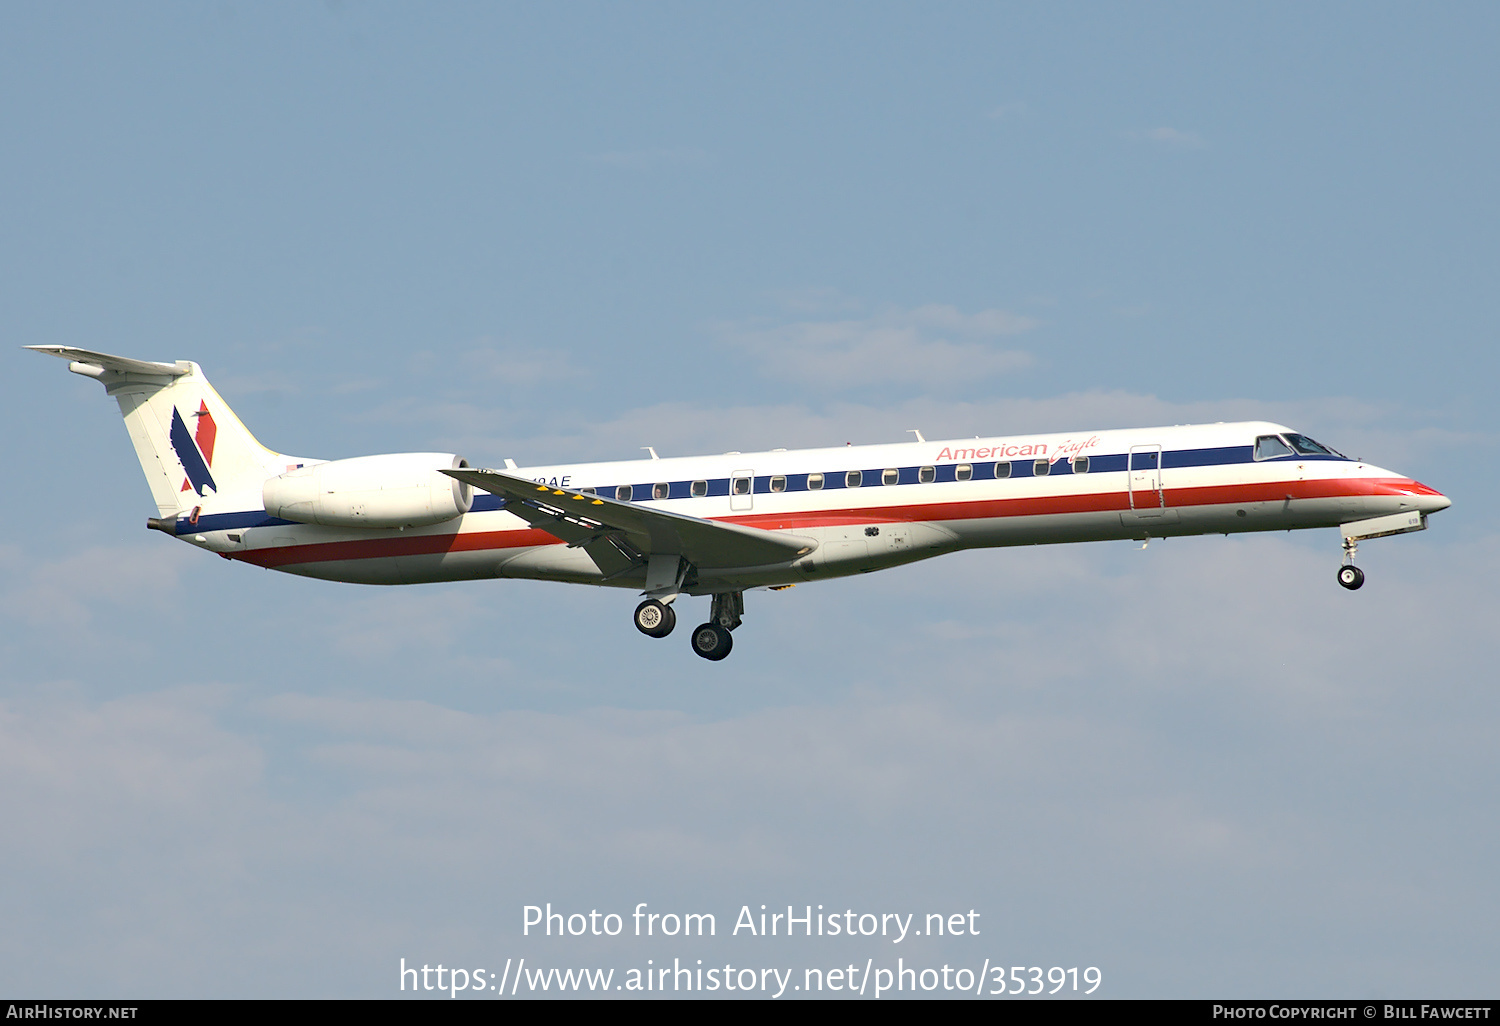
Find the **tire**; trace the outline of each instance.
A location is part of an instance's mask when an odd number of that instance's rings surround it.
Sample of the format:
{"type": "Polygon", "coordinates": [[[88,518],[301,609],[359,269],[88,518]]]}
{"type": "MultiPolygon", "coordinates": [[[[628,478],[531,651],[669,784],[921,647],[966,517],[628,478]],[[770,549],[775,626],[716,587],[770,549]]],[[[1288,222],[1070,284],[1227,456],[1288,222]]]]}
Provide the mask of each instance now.
{"type": "Polygon", "coordinates": [[[634,622],[638,630],[650,637],[662,638],[670,634],[675,627],[676,620],[675,613],[671,606],[653,599],[642,602],[635,611],[634,622]]]}
{"type": "Polygon", "coordinates": [[[693,650],[698,655],[711,661],[719,661],[726,657],[732,649],[732,637],[728,631],[717,624],[705,623],[694,629],[691,640],[693,650]]]}
{"type": "Polygon", "coordinates": [[[1345,565],[1338,570],[1338,583],[1343,587],[1351,591],[1359,589],[1364,584],[1365,576],[1361,569],[1352,565],[1345,565]]]}

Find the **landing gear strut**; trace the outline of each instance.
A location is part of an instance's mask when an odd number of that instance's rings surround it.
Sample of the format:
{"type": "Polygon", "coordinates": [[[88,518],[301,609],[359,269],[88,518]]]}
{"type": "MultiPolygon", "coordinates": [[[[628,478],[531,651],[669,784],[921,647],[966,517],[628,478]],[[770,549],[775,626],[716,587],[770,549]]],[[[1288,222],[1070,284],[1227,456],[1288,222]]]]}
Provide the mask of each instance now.
{"type": "Polygon", "coordinates": [[[648,636],[655,638],[664,638],[675,628],[676,617],[672,606],[653,599],[648,599],[640,604],[635,611],[634,620],[637,629],[648,636]]]}
{"type": "Polygon", "coordinates": [[[710,621],[731,632],[741,625],[744,609],[743,591],[715,593],[712,598],[710,621]]]}
{"type": "Polygon", "coordinates": [[[1357,590],[1363,585],[1365,578],[1364,572],[1353,563],[1357,550],[1357,539],[1346,537],[1343,542],[1344,552],[1344,563],[1340,568],[1337,575],[1338,583],[1343,587],[1349,590],[1357,590]]]}
{"type": "Polygon", "coordinates": [[[732,649],[732,638],[730,632],[741,624],[744,608],[742,591],[715,593],[712,597],[710,621],[695,628],[691,639],[694,652],[705,659],[717,661],[726,657],[732,649]]]}

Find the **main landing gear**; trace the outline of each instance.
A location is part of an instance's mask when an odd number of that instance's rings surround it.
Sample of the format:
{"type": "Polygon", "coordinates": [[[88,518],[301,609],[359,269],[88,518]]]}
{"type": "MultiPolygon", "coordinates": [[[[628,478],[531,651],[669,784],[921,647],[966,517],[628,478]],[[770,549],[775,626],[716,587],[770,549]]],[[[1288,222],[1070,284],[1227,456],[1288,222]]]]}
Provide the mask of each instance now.
{"type": "Polygon", "coordinates": [[[694,652],[705,659],[719,661],[726,657],[732,649],[732,638],[730,632],[741,624],[744,608],[742,591],[715,593],[712,597],[710,621],[695,628],[691,641],[694,652]]]}
{"type": "Polygon", "coordinates": [[[724,659],[732,649],[732,636],[727,629],[713,623],[705,623],[694,629],[691,640],[693,651],[698,655],[713,662],[724,659]]]}
{"type": "MultiPolygon", "coordinates": [[[[694,628],[690,639],[693,650],[696,654],[711,661],[723,660],[730,652],[733,644],[731,632],[741,624],[744,610],[743,591],[713,594],[709,621],[694,628]]],[[[648,636],[658,638],[667,636],[675,628],[676,618],[672,605],[653,599],[648,599],[640,604],[635,611],[634,620],[637,629],[648,636]]]]}
{"type": "Polygon", "coordinates": [[[1344,552],[1344,563],[1340,568],[1337,575],[1338,583],[1343,587],[1349,590],[1357,590],[1363,585],[1365,578],[1364,572],[1353,563],[1357,550],[1357,539],[1346,537],[1343,542],[1344,552]]]}
{"type": "Polygon", "coordinates": [[[642,633],[654,638],[663,638],[672,632],[676,624],[676,616],[672,606],[654,599],[648,599],[640,604],[635,611],[634,618],[635,625],[642,633]]]}

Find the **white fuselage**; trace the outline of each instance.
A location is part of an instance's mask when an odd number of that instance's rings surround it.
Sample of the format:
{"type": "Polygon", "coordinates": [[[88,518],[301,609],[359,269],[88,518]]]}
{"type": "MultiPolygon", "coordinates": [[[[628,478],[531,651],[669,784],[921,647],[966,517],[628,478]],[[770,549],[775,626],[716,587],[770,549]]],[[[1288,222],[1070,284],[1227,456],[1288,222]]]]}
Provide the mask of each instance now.
{"type": "MultiPolygon", "coordinates": [[[[1338,456],[1296,453],[1257,459],[1256,437],[1289,432],[1281,425],[1253,422],[751,453],[514,468],[515,476],[707,519],[793,534],[816,541],[813,552],[775,565],[694,571],[681,590],[698,594],[789,584],[880,569],[964,548],[1326,527],[1402,512],[1429,513],[1450,504],[1441,494],[1399,474],[1338,456]]],[[[275,520],[257,502],[213,497],[196,514],[176,520],[177,536],[229,558],[306,576],[371,584],[396,584],[500,577],[542,579],[641,589],[642,574],[605,575],[582,548],[571,547],[506,511],[500,498],[478,494],[470,511],[440,524],[400,529],[333,528],[275,520]]]]}

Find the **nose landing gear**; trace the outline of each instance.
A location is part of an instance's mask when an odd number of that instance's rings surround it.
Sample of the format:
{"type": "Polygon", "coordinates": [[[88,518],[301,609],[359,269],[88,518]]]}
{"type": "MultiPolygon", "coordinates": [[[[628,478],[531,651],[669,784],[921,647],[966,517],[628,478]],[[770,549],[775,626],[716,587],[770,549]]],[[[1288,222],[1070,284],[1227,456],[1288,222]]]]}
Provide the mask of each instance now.
{"type": "Polygon", "coordinates": [[[1365,578],[1364,572],[1353,563],[1357,550],[1357,539],[1350,537],[1345,537],[1343,541],[1344,553],[1344,564],[1340,568],[1337,575],[1338,583],[1343,587],[1349,590],[1357,590],[1363,585],[1365,578]]]}

